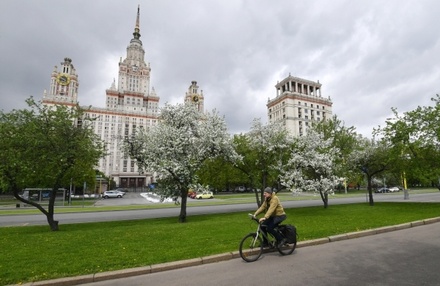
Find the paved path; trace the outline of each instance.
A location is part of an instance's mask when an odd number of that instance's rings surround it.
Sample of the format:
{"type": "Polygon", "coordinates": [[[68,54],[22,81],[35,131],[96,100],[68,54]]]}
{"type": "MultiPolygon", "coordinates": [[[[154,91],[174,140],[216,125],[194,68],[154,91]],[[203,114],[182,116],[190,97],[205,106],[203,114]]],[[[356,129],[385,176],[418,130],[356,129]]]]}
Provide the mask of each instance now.
{"type": "Polygon", "coordinates": [[[299,247],[291,256],[281,256],[276,252],[264,254],[260,260],[252,263],[246,263],[240,258],[214,263],[125,278],[92,283],[81,285],[97,286],[104,285],[108,286],[117,285],[129,286],[134,285],[176,286],[195,285],[213,285],[217,286],[230,285],[252,286],[257,285],[284,285],[288,286],[297,285],[312,285],[316,286],[331,285],[345,286],[362,285],[440,285],[440,273],[438,269],[440,262],[440,222],[427,225],[417,226],[406,229],[352,239],[305,247],[299,247]]]}

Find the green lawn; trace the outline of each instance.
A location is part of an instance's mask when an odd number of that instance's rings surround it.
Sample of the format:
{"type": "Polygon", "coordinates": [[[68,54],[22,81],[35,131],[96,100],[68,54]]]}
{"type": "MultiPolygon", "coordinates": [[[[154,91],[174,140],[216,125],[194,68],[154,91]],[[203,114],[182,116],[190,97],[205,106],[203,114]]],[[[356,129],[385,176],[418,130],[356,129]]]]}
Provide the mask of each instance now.
{"type": "MultiPolygon", "coordinates": [[[[247,216],[247,212],[225,214],[205,215],[188,217],[188,223],[177,223],[177,218],[168,218],[113,222],[73,224],[61,225],[58,232],[49,231],[48,226],[8,227],[0,228],[1,257],[0,268],[0,285],[21,283],[143,266],[205,256],[238,250],[239,242],[244,235],[254,230],[256,226],[247,216]]],[[[332,205],[326,210],[322,206],[314,207],[285,209],[288,215],[287,223],[297,225],[300,241],[326,237],[332,235],[392,225],[440,216],[440,204],[436,203],[376,203],[373,208],[367,204],[332,205]]]]}

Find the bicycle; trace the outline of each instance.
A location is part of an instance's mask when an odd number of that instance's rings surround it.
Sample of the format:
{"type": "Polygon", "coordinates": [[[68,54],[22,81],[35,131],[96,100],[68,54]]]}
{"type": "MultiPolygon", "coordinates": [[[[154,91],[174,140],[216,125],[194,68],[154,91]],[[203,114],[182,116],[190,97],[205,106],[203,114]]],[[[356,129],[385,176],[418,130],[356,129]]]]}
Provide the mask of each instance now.
{"type": "MultiPolygon", "coordinates": [[[[274,236],[267,231],[267,235],[262,229],[263,226],[259,221],[257,217],[252,214],[248,214],[249,217],[258,224],[256,232],[250,233],[245,236],[240,242],[239,251],[241,258],[247,262],[251,262],[255,261],[259,259],[263,252],[264,245],[263,244],[264,238],[269,244],[269,248],[276,248],[281,255],[288,255],[294,252],[296,246],[296,242],[292,243],[287,242],[282,245],[278,245],[276,240],[274,236]]],[[[276,232],[277,230],[284,239],[284,236],[279,229],[283,225],[278,225],[275,229],[276,232]]]]}

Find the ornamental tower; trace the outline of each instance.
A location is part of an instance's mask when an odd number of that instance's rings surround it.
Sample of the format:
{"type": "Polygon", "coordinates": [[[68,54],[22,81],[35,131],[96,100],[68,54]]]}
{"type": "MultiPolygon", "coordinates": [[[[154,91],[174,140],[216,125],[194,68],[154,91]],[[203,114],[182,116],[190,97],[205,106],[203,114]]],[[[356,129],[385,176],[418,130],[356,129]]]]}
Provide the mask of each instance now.
{"type": "Polygon", "coordinates": [[[190,86],[189,87],[187,93],[186,91],[184,102],[193,104],[197,106],[198,111],[203,113],[204,111],[204,101],[203,90],[200,91],[200,93],[198,92],[199,86],[197,85],[197,81],[192,81],[190,86]]]}
{"type": "Polygon", "coordinates": [[[106,105],[107,109],[130,112],[140,112],[146,114],[156,115],[158,112],[159,97],[155,94],[154,87],[150,92],[150,76],[151,70],[150,65],[144,61],[145,52],[142,44],[139,25],[140,15],[140,7],[138,6],[137,14],[133,36],[127,48],[127,54],[125,60],[120,59],[119,65],[118,86],[113,82],[110,89],[106,90],[106,105]]]}
{"type": "Polygon", "coordinates": [[[56,65],[51,75],[51,80],[49,92],[45,90],[43,96],[43,103],[49,105],[61,104],[66,105],[70,105],[72,106],[77,104],[78,88],[79,84],[77,75],[74,67],[70,58],[65,58],[60,69],[56,65]]]}

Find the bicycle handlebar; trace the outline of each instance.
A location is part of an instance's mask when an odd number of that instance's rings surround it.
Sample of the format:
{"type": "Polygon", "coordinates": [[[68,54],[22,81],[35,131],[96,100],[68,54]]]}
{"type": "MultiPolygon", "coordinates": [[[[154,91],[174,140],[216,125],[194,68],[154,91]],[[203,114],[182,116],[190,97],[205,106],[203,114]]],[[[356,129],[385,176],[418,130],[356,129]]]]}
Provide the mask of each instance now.
{"type": "Polygon", "coordinates": [[[249,213],[248,215],[250,219],[251,219],[259,223],[259,219],[255,216],[253,214],[249,213]]]}

